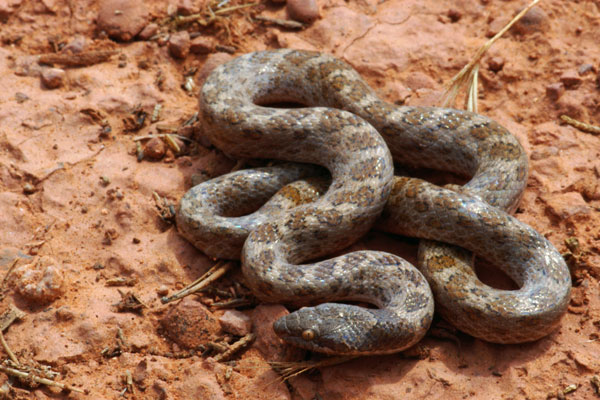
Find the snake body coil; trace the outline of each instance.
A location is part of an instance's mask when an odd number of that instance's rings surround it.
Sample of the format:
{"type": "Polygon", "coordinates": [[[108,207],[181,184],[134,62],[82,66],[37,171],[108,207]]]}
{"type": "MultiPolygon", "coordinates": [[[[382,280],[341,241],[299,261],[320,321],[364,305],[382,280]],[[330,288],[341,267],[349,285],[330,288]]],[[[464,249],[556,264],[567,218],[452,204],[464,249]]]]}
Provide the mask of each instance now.
{"type": "Polygon", "coordinates": [[[273,329],[288,342],[307,349],[333,354],[372,354],[397,352],[421,340],[431,321],[434,306],[430,290],[422,274],[396,255],[373,251],[354,252],[316,263],[301,264],[342,250],[366,233],[384,210],[377,226],[383,230],[446,243],[422,241],[419,251],[420,269],[431,285],[439,312],[462,331],[492,342],[513,343],[534,340],[553,331],[566,310],[571,286],[568,268],[554,247],[534,230],[502,211],[514,209],[527,183],[527,158],[521,146],[507,130],[485,117],[456,109],[400,107],[381,101],[353,69],[338,59],[319,53],[289,50],[250,53],[220,66],[206,79],[200,98],[200,113],[206,137],[224,152],[239,158],[269,158],[320,165],[331,172],[331,186],[306,178],[320,174],[317,167],[295,164],[235,172],[194,187],[182,198],[176,222],[181,233],[210,257],[241,258],[244,274],[251,289],[261,300],[302,306],[331,301],[354,300],[372,303],[376,309],[331,302],[302,308],[276,321],[273,329]],[[450,171],[473,177],[465,186],[443,189],[414,178],[394,178],[392,157],[397,163],[450,171]],[[500,266],[520,287],[514,291],[496,290],[478,281],[468,252],[450,245],[459,245],[500,266]],[[269,103],[297,102],[307,107],[288,109],[269,107],[269,103]],[[275,199],[251,213],[275,193],[275,199]]]}

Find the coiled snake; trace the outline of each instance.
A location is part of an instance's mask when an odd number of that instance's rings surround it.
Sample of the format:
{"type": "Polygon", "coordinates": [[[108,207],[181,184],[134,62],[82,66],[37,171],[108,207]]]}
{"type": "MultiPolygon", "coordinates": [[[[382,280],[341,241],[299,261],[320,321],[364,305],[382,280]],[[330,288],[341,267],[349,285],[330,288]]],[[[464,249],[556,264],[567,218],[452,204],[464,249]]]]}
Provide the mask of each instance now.
{"type": "Polygon", "coordinates": [[[435,296],[437,309],[445,319],[469,334],[496,343],[514,343],[535,340],[553,331],[567,308],[571,283],[568,269],[558,251],[539,233],[504,212],[514,210],[527,181],[527,158],[520,144],[509,132],[490,119],[469,112],[440,108],[400,107],[382,101],[350,66],[326,54],[287,49],[249,53],[216,68],[205,82],[200,95],[200,116],[205,135],[224,152],[237,158],[266,158],[320,165],[330,171],[332,181],[328,188],[319,177],[319,166],[291,164],[235,172],[195,186],[182,198],[176,219],[179,232],[210,257],[241,258],[243,272],[250,288],[263,301],[305,306],[275,322],[274,329],[287,342],[311,350],[333,354],[376,354],[400,351],[419,341],[430,325],[434,304],[428,282],[435,296]],[[346,248],[367,232],[381,215],[376,226],[386,231],[420,238],[419,271],[396,255],[375,251],[360,251],[306,264],[346,248]],[[419,179],[393,176],[393,162],[448,171],[472,177],[464,187],[440,188],[419,179]],[[519,285],[519,290],[497,290],[480,282],[474,272],[470,253],[460,248],[468,249],[498,266],[519,285]],[[345,300],[369,302],[376,309],[334,302],[345,300]],[[295,102],[306,107],[280,109],[269,104],[295,102]]]}

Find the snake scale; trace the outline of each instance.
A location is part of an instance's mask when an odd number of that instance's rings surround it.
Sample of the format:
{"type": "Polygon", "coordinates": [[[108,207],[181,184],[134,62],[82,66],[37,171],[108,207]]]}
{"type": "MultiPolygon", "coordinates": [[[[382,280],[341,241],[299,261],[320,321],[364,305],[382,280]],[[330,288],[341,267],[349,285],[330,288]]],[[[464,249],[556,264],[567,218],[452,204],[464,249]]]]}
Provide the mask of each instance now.
{"type": "Polygon", "coordinates": [[[330,354],[385,354],[402,350],[420,341],[431,323],[434,307],[446,320],[475,337],[498,343],[516,343],[536,340],[555,330],[568,304],[571,284],[569,271],[557,250],[540,234],[507,213],[514,210],[526,185],[528,170],[527,156],[514,136],[491,119],[469,112],[443,108],[398,106],[381,101],[355,70],[339,59],[321,53],[283,49],[246,54],[216,68],[203,84],[199,104],[203,132],[214,145],[232,157],[276,159],[293,163],[233,172],[195,186],[181,199],[176,222],[180,233],[209,256],[230,259],[241,258],[243,275],[254,294],[263,301],[303,307],[274,322],[274,331],[288,343],[307,349],[330,354]],[[334,257],[374,226],[385,231],[419,238],[419,270],[397,256],[379,251],[356,251],[334,257]],[[439,187],[415,178],[394,177],[394,163],[449,171],[472,178],[463,186],[439,187]],[[498,290],[484,284],[475,276],[472,252],[499,266],[518,286],[518,290],[498,290]],[[370,308],[340,301],[361,301],[375,306],[370,308]],[[284,103],[301,104],[300,108],[272,106],[284,103]]]}

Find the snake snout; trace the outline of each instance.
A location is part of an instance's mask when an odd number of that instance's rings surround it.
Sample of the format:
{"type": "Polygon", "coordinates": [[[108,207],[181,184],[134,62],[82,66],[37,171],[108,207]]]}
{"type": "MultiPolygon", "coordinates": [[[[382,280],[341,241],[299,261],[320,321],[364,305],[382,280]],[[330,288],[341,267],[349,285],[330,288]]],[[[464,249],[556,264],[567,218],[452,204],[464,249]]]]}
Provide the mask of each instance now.
{"type": "Polygon", "coordinates": [[[273,328],[277,335],[290,342],[294,342],[300,340],[304,342],[310,343],[318,337],[318,325],[314,319],[313,320],[314,314],[311,308],[304,308],[283,317],[274,322],[273,328]]]}

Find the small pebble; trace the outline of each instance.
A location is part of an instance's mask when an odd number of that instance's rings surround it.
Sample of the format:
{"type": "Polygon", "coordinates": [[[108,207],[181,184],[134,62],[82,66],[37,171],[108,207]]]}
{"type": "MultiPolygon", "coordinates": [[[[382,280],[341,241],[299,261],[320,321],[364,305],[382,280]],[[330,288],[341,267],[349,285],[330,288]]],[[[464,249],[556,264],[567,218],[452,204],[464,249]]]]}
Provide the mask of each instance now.
{"type": "Polygon", "coordinates": [[[560,80],[564,85],[566,89],[574,89],[578,87],[581,83],[582,81],[577,71],[573,70],[567,70],[561,75],[560,80]]]}
{"type": "Polygon", "coordinates": [[[319,16],[319,9],[316,0],[287,0],[287,11],[290,18],[297,21],[309,24],[315,21],[319,16]]]}
{"type": "Polygon", "coordinates": [[[77,35],[77,36],[67,43],[67,45],[61,50],[64,52],[69,52],[73,54],[81,53],[86,47],[87,45],[87,41],[85,37],[81,35],[77,35]]]}
{"type": "Polygon", "coordinates": [[[12,1],[0,1],[0,19],[5,19],[17,10],[18,10],[21,5],[22,1],[20,0],[14,0],[12,1]]]}
{"type": "Polygon", "coordinates": [[[188,54],[190,50],[190,37],[188,32],[184,30],[185,31],[180,31],[171,35],[170,39],[169,37],[168,47],[170,54],[175,58],[181,59],[185,58],[188,54]]]}
{"type": "Polygon", "coordinates": [[[62,267],[52,258],[48,256],[42,256],[39,260],[16,268],[10,276],[12,284],[16,291],[28,300],[36,303],[45,304],[57,299],[63,293],[62,288],[63,284],[62,267]]]}
{"type": "Polygon", "coordinates": [[[66,321],[73,320],[75,316],[74,312],[72,310],[65,306],[60,306],[55,312],[55,316],[58,321],[66,321]]]}
{"type": "Polygon", "coordinates": [[[105,266],[104,265],[100,263],[96,263],[92,268],[95,270],[101,270],[105,268],[105,266]]]}
{"type": "Polygon", "coordinates": [[[578,69],[578,74],[580,75],[584,75],[588,72],[593,71],[594,69],[593,65],[588,63],[584,63],[586,64],[582,64],[578,69]]]}
{"type": "Polygon", "coordinates": [[[154,160],[159,160],[163,158],[165,154],[166,150],[166,146],[164,142],[159,138],[151,138],[146,144],[144,148],[144,155],[148,158],[154,160]]]}
{"type": "Polygon", "coordinates": [[[41,77],[42,82],[46,88],[50,89],[54,89],[62,86],[65,78],[66,74],[64,70],[57,68],[48,68],[42,70],[41,77]]]}
{"type": "Polygon", "coordinates": [[[250,333],[252,329],[252,321],[250,317],[243,313],[239,311],[235,310],[227,310],[218,320],[221,327],[225,332],[230,333],[237,336],[244,336],[250,333]]]}
{"type": "Polygon", "coordinates": [[[133,375],[132,373],[132,378],[135,383],[139,385],[143,383],[143,382],[146,378],[148,374],[147,371],[147,362],[144,358],[142,361],[140,361],[134,370],[133,375]]]}
{"type": "Polygon", "coordinates": [[[215,42],[213,38],[204,36],[200,36],[191,40],[190,47],[190,51],[195,54],[208,54],[214,52],[215,48],[215,42]]]}
{"type": "Polygon", "coordinates": [[[146,25],[138,35],[139,40],[147,40],[157,34],[159,27],[156,23],[148,23],[150,24],[146,25]]]}
{"type": "Polygon", "coordinates": [[[31,194],[35,192],[36,191],[35,186],[28,182],[23,185],[23,192],[26,194],[31,194]]]}
{"type": "Polygon", "coordinates": [[[29,98],[26,94],[25,94],[21,92],[17,92],[16,94],[15,92],[15,100],[20,104],[30,99],[29,98]]]}
{"type": "Polygon", "coordinates": [[[156,290],[157,295],[163,297],[161,296],[166,296],[169,292],[169,287],[165,285],[160,285],[156,290]]]}
{"type": "Polygon", "coordinates": [[[122,68],[126,67],[127,63],[127,57],[125,54],[121,54],[118,59],[119,59],[118,67],[121,68],[122,68]]]}
{"type": "Polygon", "coordinates": [[[167,148],[165,154],[165,156],[163,160],[164,163],[173,163],[175,160],[175,155],[172,149],[171,148],[167,148]]]}
{"type": "Polygon", "coordinates": [[[571,217],[575,215],[589,215],[592,211],[592,210],[585,201],[580,193],[576,192],[569,192],[565,193],[549,195],[543,200],[546,204],[546,210],[563,220],[571,217]]]}
{"type": "Polygon", "coordinates": [[[459,11],[455,9],[450,9],[447,14],[451,21],[451,22],[455,22],[459,21],[462,16],[462,13],[459,11]]]}
{"type": "Polygon", "coordinates": [[[132,0],[101,0],[99,3],[99,8],[97,20],[97,30],[104,31],[112,38],[121,41],[128,41],[135,37],[146,26],[149,15],[148,7],[143,2],[132,0]]]}
{"type": "Polygon", "coordinates": [[[198,85],[201,85],[211,72],[215,68],[220,65],[230,60],[234,57],[226,53],[214,53],[209,55],[200,70],[198,71],[196,80],[198,85]]]}
{"type": "Polygon", "coordinates": [[[493,57],[489,59],[487,63],[490,70],[494,72],[496,72],[500,71],[503,67],[505,63],[505,60],[501,57],[493,57]]]}
{"type": "Polygon", "coordinates": [[[550,100],[554,101],[558,100],[565,90],[564,84],[559,82],[557,83],[553,83],[546,86],[546,95],[550,100]]]}
{"type": "Polygon", "coordinates": [[[548,17],[546,13],[538,6],[534,6],[518,21],[512,26],[511,30],[519,34],[524,35],[544,30],[548,23],[548,17]]]}
{"type": "Polygon", "coordinates": [[[161,326],[165,335],[181,347],[186,349],[193,348],[206,344],[207,341],[214,340],[221,331],[220,327],[216,319],[207,307],[197,302],[190,297],[185,297],[183,300],[175,304],[160,321],[161,326]]]}
{"type": "Polygon", "coordinates": [[[193,4],[195,3],[191,0],[178,0],[176,7],[176,11],[178,15],[183,15],[185,16],[193,14],[200,12],[200,9],[193,4]]]}
{"type": "Polygon", "coordinates": [[[496,18],[489,22],[487,26],[486,37],[490,38],[497,34],[508,22],[509,21],[503,18],[496,18]]]}

